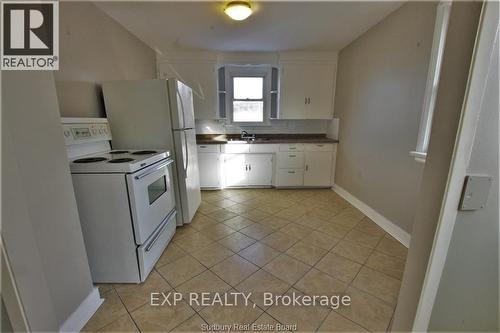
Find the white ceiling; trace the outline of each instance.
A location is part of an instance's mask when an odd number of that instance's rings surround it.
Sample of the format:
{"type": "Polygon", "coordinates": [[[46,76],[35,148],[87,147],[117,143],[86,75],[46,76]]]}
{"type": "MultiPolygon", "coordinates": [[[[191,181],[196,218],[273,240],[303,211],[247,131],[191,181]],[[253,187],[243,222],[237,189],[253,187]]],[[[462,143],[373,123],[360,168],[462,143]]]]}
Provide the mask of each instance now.
{"type": "Polygon", "coordinates": [[[232,21],[223,12],[224,2],[151,2],[135,1],[133,2],[99,2],[95,4],[151,47],[161,51],[184,50],[242,51],[326,50],[334,51],[343,48],[400,6],[401,2],[378,1],[360,2],[253,2],[254,14],[244,21],[232,21]]]}

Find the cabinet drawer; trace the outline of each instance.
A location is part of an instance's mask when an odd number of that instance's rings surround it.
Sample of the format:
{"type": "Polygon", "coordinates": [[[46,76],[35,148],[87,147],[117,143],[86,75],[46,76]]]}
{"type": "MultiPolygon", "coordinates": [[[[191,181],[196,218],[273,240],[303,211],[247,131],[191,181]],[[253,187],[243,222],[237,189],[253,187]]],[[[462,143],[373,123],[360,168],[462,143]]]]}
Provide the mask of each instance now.
{"type": "Polygon", "coordinates": [[[304,174],[304,170],[302,169],[278,169],[277,174],[277,187],[298,186],[303,186],[304,174]]]}
{"type": "Polygon", "coordinates": [[[304,167],[304,153],[302,152],[279,152],[278,155],[277,162],[278,168],[289,169],[303,169],[304,167]]]}
{"type": "Polygon", "coordinates": [[[250,144],[250,145],[249,149],[250,153],[274,153],[278,151],[278,145],[274,144],[250,144]]]}
{"type": "Polygon", "coordinates": [[[174,235],[176,230],[176,211],[174,210],[167,216],[166,220],[150,237],[145,243],[137,248],[137,254],[139,261],[139,268],[142,283],[149,274],[166,247],[174,235]]]}
{"type": "Polygon", "coordinates": [[[279,151],[304,151],[304,144],[300,144],[300,143],[298,144],[280,144],[279,149],[279,151]]]}
{"type": "Polygon", "coordinates": [[[250,144],[227,144],[222,146],[222,152],[225,153],[246,153],[250,152],[250,144]]]}
{"type": "Polygon", "coordinates": [[[306,144],[305,146],[305,150],[308,151],[323,151],[330,152],[334,150],[334,144],[332,143],[329,143],[325,144],[306,144]]]}
{"type": "Polygon", "coordinates": [[[216,153],[220,152],[220,145],[214,144],[216,145],[213,144],[209,145],[197,145],[198,151],[200,153],[216,153]]]}

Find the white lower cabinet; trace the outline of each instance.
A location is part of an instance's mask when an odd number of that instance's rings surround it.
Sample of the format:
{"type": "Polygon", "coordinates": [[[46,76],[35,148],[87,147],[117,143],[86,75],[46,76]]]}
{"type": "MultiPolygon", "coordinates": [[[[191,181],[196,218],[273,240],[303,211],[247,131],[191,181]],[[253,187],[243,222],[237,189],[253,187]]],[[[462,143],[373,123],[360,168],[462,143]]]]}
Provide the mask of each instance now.
{"type": "Polygon", "coordinates": [[[269,187],[273,185],[280,187],[330,187],[333,183],[336,149],[336,144],[270,144],[266,145],[228,144],[223,146],[215,145],[198,145],[198,153],[200,180],[200,184],[203,189],[217,189],[227,187],[244,187],[248,186],[261,187],[269,187]],[[274,185],[273,180],[274,170],[276,170],[274,185]]]}
{"type": "Polygon", "coordinates": [[[277,187],[298,187],[303,186],[304,182],[304,169],[277,169],[277,187]]]}
{"type": "Polygon", "coordinates": [[[300,169],[304,168],[304,153],[302,152],[279,152],[277,155],[277,165],[278,169],[300,169]]]}
{"type": "Polygon", "coordinates": [[[279,187],[330,187],[332,184],[332,179],[334,164],[334,159],[336,148],[336,144],[281,144],[277,156],[277,168],[276,185],[279,187]]]}
{"type": "Polygon", "coordinates": [[[221,172],[220,153],[199,153],[198,156],[199,171],[200,177],[200,184],[201,188],[212,188],[216,189],[221,188],[221,172]]]}
{"type": "Polygon", "coordinates": [[[304,186],[318,187],[323,186],[331,186],[331,177],[333,157],[333,152],[313,151],[307,151],[305,154],[305,156],[304,186]]]}
{"type": "Polygon", "coordinates": [[[247,185],[254,186],[271,186],[272,182],[273,168],[273,154],[248,154],[244,157],[249,167],[247,185]]]}
{"type": "Polygon", "coordinates": [[[255,186],[272,186],[273,164],[273,154],[226,154],[224,157],[224,170],[225,186],[228,187],[255,186]]]}
{"type": "Polygon", "coordinates": [[[221,169],[222,167],[221,162],[220,145],[197,145],[198,155],[198,165],[200,180],[200,187],[203,189],[218,189],[222,188],[221,175],[221,169]]]}

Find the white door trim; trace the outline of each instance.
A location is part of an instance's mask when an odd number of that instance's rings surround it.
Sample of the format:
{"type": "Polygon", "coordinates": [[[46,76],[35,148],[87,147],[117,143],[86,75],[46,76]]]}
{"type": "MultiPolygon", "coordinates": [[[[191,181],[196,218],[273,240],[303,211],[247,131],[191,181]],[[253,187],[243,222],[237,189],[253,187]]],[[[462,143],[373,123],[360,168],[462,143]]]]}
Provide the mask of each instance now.
{"type": "Polygon", "coordinates": [[[462,112],[445,192],[432,249],[416,313],[412,331],[420,332],[427,331],[440,281],[444,267],[457,215],[457,211],[467,168],[469,163],[485,89],[485,85],[493,57],[498,56],[493,52],[498,32],[498,3],[485,1],[479,25],[464,102],[462,108],[462,112]]]}
{"type": "Polygon", "coordinates": [[[60,328],[60,332],[80,332],[86,324],[91,318],[103,303],[104,299],[100,297],[99,289],[95,286],[85,299],[67,319],[63,323],[60,328]]]}
{"type": "Polygon", "coordinates": [[[14,332],[31,332],[25,312],[15,281],[8,257],[4,245],[3,240],[0,236],[1,265],[2,277],[2,298],[14,332]]]}

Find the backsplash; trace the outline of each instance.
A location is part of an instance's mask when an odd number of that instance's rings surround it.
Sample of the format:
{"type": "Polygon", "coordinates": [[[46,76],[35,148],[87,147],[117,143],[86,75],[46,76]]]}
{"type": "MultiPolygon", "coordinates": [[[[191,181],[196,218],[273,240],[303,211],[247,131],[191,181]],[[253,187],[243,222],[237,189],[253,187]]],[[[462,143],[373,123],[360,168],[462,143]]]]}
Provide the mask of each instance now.
{"type": "Polygon", "coordinates": [[[326,134],[329,138],[338,139],[338,119],[334,119],[330,121],[328,120],[271,120],[271,126],[243,127],[226,124],[226,120],[196,120],[196,134],[239,134],[243,129],[250,133],[261,134],[271,134],[275,133],[280,134],[296,133],[313,134],[326,134]]]}

